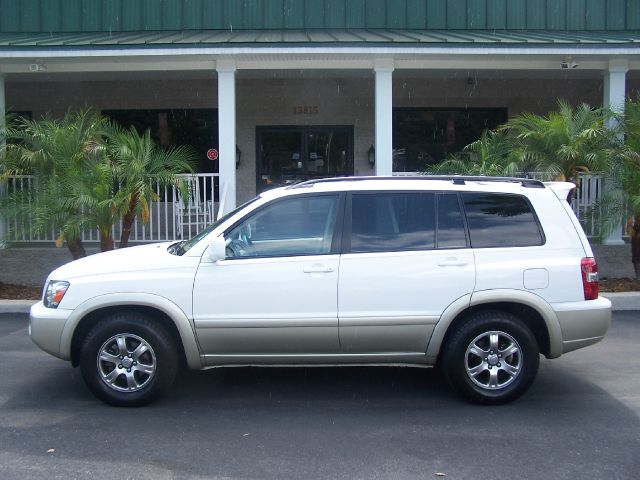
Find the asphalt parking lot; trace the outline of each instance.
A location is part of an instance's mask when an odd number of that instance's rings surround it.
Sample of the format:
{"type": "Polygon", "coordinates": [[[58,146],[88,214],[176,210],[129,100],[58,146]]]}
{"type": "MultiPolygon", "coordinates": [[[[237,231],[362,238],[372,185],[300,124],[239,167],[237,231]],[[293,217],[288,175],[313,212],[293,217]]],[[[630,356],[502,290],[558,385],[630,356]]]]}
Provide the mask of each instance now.
{"type": "Polygon", "coordinates": [[[465,403],[452,393],[434,371],[410,368],[234,368],[182,374],[171,393],[156,404],[138,409],[120,409],[103,405],[87,391],[77,369],[40,351],[27,336],[27,315],[0,315],[0,479],[125,478],[145,479],[202,478],[347,478],[370,479],[404,478],[491,479],[523,478],[576,479],[636,479],[640,477],[640,312],[617,312],[608,337],[599,344],[552,361],[542,360],[539,376],[530,391],[520,401],[501,407],[479,407],[465,403]]]}

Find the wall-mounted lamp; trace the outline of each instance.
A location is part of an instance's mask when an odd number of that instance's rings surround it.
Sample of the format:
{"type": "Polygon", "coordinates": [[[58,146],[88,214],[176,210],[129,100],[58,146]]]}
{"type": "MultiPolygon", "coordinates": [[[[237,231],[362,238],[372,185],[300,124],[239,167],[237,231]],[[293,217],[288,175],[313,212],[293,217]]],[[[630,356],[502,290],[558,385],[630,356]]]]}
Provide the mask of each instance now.
{"type": "Polygon", "coordinates": [[[236,169],[238,169],[241,161],[241,153],[242,153],[237,144],[236,145],[236,169]]]}
{"type": "Polygon", "coordinates": [[[375,149],[373,145],[372,143],[367,153],[368,157],[369,164],[372,166],[376,165],[375,164],[375,149]]]}

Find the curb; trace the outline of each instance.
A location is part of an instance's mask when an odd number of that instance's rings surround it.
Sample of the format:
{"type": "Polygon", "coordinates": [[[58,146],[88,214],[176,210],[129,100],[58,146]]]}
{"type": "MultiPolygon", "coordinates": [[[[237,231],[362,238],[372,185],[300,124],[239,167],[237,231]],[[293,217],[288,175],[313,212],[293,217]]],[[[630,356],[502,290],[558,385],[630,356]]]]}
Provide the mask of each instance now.
{"type": "Polygon", "coordinates": [[[38,302],[35,300],[0,300],[0,313],[27,313],[28,315],[31,306],[38,302]]]}
{"type": "MultiPolygon", "coordinates": [[[[620,292],[616,293],[612,292],[603,292],[601,296],[605,297],[611,301],[613,311],[632,311],[636,310],[640,311],[640,292],[620,292]]],[[[0,300],[0,313],[9,313],[24,314],[29,313],[30,307],[38,301],[34,300],[0,300]]]]}
{"type": "Polygon", "coordinates": [[[611,301],[613,311],[629,311],[640,310],[640,292],[602,292],[601,296],[605,297],[611,301]]]}

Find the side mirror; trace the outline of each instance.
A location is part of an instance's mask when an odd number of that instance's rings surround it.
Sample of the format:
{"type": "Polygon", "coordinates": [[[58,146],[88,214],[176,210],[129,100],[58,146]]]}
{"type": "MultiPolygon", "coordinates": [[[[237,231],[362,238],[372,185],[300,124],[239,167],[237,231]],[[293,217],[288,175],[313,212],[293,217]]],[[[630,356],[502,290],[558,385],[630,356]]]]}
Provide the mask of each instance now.
{"type": "Polygon", "coordinates": [[[226,244],[225,240],[223,236],[218,236],[220,237],[215,237],[209,245],[208,252],[209,259],[214,263],[220,260],[224,260],[226,257],[226,244]]]}

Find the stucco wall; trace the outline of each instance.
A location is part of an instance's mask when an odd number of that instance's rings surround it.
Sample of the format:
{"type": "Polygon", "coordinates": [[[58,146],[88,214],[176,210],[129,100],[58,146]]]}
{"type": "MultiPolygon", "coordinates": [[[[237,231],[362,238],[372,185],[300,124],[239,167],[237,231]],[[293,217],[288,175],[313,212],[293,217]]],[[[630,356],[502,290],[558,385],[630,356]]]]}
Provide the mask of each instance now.
{"type": "Polygon", "coordinates": [[[508,79],[477,77],[460,74],[443,79],[403,77],[401,71],[394,76],[394,107],[498,107],[507,108],[510,117],[525,111],[544,114],[556,108],[558,98],[562,98],[574,104],[585,103],[596,106],[602,104],[602,79],[548,79],[520,78],[508,79]]]}
{"type": "MultiPolygon", "coordinates": [[[[237,143],[242,152],[242,162],[237,172],[238,203],[256,194],[256,126],[295,125],[352,125],[354,129],[354,165],[357,176],[374,173],[367,161],[367,151],[373,142],[374,130],[374,77],[371,71],[329,72],[323,73],[264,71],[237,74],[237,143]],[[305,106],[318,106],[318,114],[294,114],[294,107],[305,106]]],[[[466,72],[449,73],[437,72],[396,71],[394,75],[393,102],[395,107],[507,107],[510,116],[525,111],[543,114],[555,108],[557,98],[564,98],[573,103],[586,102],[595,106],[602,102],[602,79],[597,71],[587,79],[563,78],[520,78],[511,73],[507,79],[496,75],[471,76],[466,72]]],[[[7,78],[6,91],[8,109],[33,112],[34,119],[47,112],[59,116],[69,109],[89,105],[97,109],[217,108],[217,83],[215,78],[179,79],[174,74],[172,79],[136,79],[76,81],[72,77],[64,81],[17,81],[7,78]]],[[[637,79],[629,82],[629,92],[640,87],[637,79]]]]}
{"type": "Polygon", "coordinates": [[[8,78],[6,82],[6,103],[8,110],[31,111],[35,119],[49,112],[52,116],[61,116],[69,109],[75,109],[90,106],[99,110],[106,109],[202,108],[215,108],[217,101],[216,82],[212,75],[211,80],[148,80],[80,81],[23,81],[15,82],[8,78]]]}

